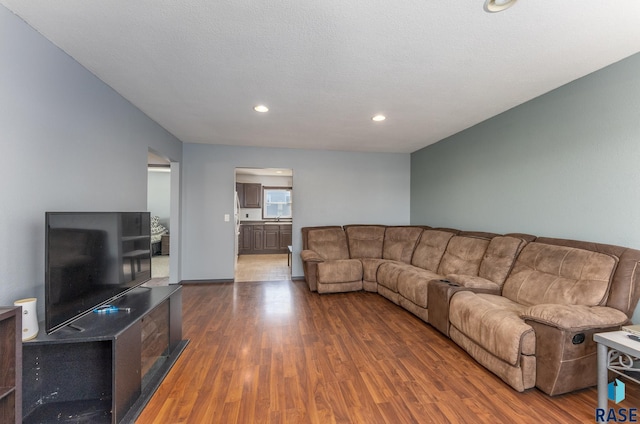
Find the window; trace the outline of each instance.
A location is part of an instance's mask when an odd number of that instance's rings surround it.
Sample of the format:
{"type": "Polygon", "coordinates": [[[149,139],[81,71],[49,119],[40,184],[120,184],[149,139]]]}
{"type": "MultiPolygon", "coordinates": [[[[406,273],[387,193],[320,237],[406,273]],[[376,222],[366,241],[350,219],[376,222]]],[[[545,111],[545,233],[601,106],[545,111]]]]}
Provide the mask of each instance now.
{"type": "Polygon", "coordinates": [[[263,194],[263,218],[266,219],[292,218],[292,199],[291,201],[292,188],[288,187],[264,187],[263,194]]]}

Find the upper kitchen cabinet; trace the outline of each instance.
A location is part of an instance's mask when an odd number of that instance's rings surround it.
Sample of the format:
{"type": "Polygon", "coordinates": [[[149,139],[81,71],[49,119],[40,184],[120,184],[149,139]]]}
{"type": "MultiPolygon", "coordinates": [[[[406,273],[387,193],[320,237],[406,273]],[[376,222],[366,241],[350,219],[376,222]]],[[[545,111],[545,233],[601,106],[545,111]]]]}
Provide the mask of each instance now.
{"type": "Polygon", "coordinates": [[[242,208],[262,208],[262,185],[259,183],[236,183],[236,190],[238,194],[241,209],[242,208]]]}

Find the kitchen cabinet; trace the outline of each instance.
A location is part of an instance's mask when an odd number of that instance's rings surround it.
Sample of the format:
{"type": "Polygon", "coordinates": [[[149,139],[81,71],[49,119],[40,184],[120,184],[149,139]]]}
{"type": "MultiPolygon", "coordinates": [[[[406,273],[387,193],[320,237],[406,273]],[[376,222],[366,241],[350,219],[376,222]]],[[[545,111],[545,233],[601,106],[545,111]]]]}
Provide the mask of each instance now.
{"type": "Polygon", "coordinates": [[[264,250],[273,250],[278,251],[279,247],[280,230],[279,225],[267,225],[264,231],[264,250]]]}
{"type": "Polygon", "coordinates": [[[253,227],[250,225],[241,225],[240,227],[239,244],[238,242],[239,249],[239,253],[242,254],[247,251],[252,250],[252,246],[253,234],[252,235],[253,227]]]}
{"type": "Polygon", "coordinates": [[[288,249],[288,246],[292,245],[292,225],[280,225],[279,228],[280,229],[279,234],[279,248],[284,251],[288,249]]]}
{"type": "Polygon", "coordinates": [[[261,184],[257,183],[248,183],[244,185],[244,208],[262,208],[262,188],[261,184]]]}
{"type": "Polygon", "coordinates": [[[253,240],[252,247],[254,251],[259,251],[263,250],[264,246],[264,226],[262,225],[252,225],[253,231],[252,230],[253,235],[253,240]]]}
{"type": "Polygon", "coordinates": [[[256,254],[279,253],[287,253],[292,239],[291,224],[266,224],[262,222],[256,222],[252,223],[241,223],[238,243],[239,249],[239,254],[256,254]]]}
{"type": "Polygon", "coordinates": [[[262,185],[259,183],[236,183],[236,190],[241,208],[262,208],[262,185]]]}

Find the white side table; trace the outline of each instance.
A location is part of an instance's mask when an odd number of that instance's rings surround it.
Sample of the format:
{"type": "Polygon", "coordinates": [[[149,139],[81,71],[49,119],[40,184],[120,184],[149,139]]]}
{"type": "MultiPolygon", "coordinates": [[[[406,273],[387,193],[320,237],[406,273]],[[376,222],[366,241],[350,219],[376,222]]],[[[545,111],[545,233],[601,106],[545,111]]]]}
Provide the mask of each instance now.
{"type": "Polygon", "coordinates": [[[640,342],[632,340],[628,336],[630,333],[623,331],[615,331],[613,332],[597,333],[593,336],[597,346],[598,382],[597,381],[598,395],[598,408],[603,409],[607,409],[608,405],[608,371],[611,371],[628,379],[640,385],[640,342]]]}

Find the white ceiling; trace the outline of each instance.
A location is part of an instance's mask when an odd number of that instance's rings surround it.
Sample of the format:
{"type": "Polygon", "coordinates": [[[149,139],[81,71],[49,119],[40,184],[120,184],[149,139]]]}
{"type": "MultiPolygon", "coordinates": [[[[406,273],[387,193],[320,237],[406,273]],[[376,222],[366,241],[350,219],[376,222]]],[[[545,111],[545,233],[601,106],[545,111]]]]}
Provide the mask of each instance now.
{"type": "Polygon", "coordinates": [[[201,0],[0,0],[6,6],[182,141],[192,143],[388,152],[411,152],[438,141],[537,96],[640,51],[640,0],[521,0],[504,12],[492,14],[483,11],[483,0],[440,1],[428,0],[327,0],[223,1],[201,0]],[[264,102],[271,110],[264,115],[253,111],[253,105],[264,102]],[[375,123],[370,118],[378,112],[387,115],[386,121],[375,123]]]}

